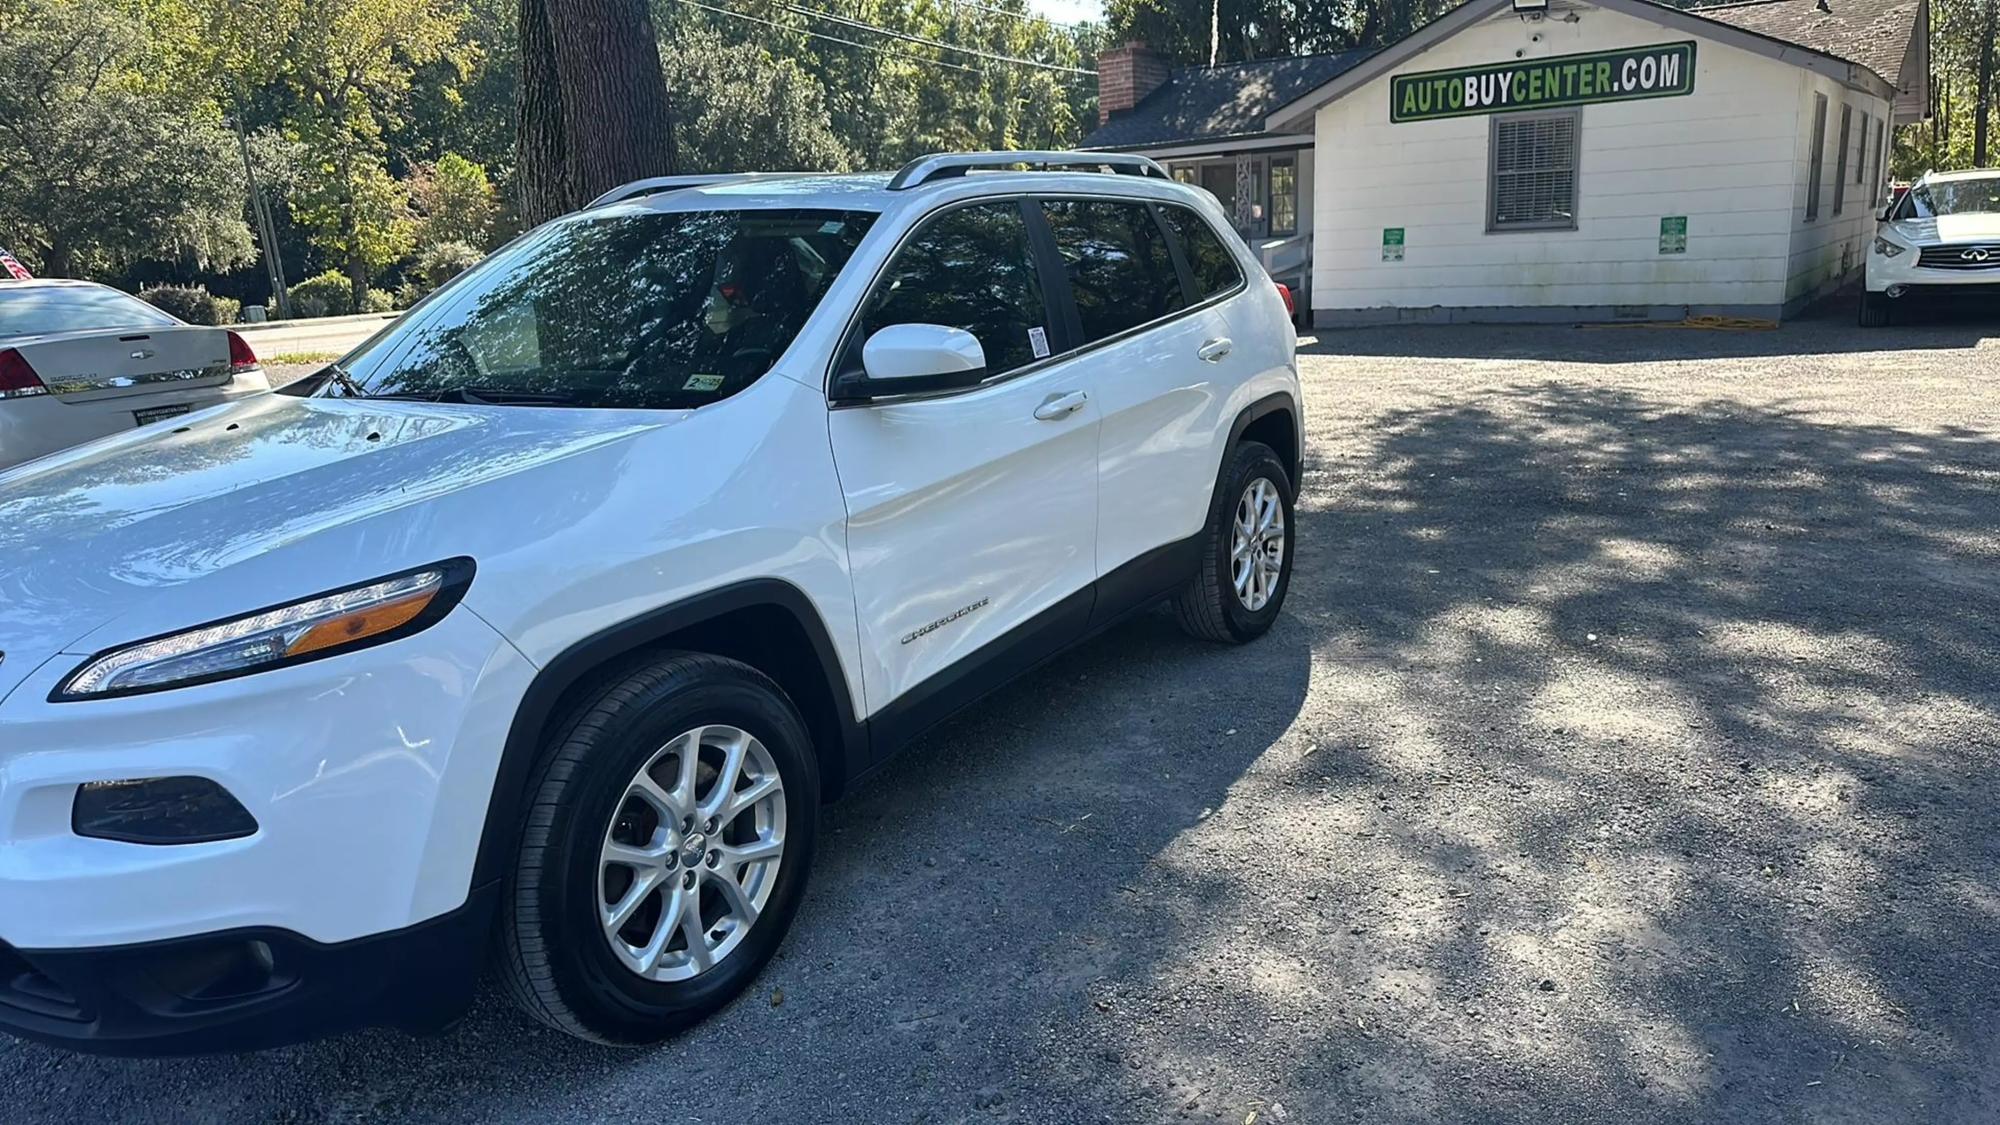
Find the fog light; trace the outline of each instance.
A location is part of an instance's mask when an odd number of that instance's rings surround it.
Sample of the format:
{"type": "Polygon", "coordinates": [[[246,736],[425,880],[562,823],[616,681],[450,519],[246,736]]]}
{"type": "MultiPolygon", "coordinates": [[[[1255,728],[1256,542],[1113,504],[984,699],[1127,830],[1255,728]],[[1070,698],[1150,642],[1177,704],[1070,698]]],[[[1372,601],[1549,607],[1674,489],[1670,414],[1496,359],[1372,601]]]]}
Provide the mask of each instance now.
{"type": "Polygon", "coordinates": [[[258,828],[256,821],[232,795],[211,780],[193,777],[164,778],[91,782],[79,787],[73,807],[72,828],[78,836],[149,845],[171,845],[218,841],[252,835],[258,828]]]}
{"type": "Polygon", "coordinates": [[[1886,296],[1893,299],[1902,297],[1907,291],[1907,286],[1900,284],[1892,284],[1885,290],[1886,296]]]}

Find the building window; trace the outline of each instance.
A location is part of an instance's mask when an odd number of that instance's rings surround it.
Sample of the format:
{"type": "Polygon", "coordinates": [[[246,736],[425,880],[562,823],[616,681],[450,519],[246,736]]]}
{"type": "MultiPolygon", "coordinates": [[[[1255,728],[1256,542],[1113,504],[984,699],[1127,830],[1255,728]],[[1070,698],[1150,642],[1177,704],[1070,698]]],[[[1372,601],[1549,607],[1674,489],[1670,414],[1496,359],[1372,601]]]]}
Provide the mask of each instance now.
{"type": "Polygon", "coordinates": [[[1871,115],[1864,111],[1861,115],[1860,125],[1857,135],[1857,148],[1854,181],[1856,185],[1865,185],[1868,160],[1868,140],[1870,133],[1871,115]]]}
{"type": "Polygon", "coordinates": [[[1271,195],[1269,212],[1270,232],[1272,236],[1289,236],[1297,233],[1297,166],[1294,158],[1275,158],[1271,161],[1269,178],[1271,195]]]}
{"type": "Polygon", "coordinates": [[[1875,179],[1871,190],[1874,194],[1874,201],[1871,206],[1880,206],[1886,194],[1884,189],[1887,177],[1885,144],[1886,130],[1886,120],[1878,120],[1876,124],[1875,145],[1875,179]]]}
{"type": "Polygon", "coordinates": [[[1847,172],[1850,148],[1851,126],[1851,107],[1843,104],[1840,119],[1839,146],[1837,150],[1833,208],[1833,214],[1837,216],[1843,212],[1847,172]]]}
{"type": "Polygon", "coordinates": [[[1805,218],[1809,221],[1817,218],[1819,213],[1821,184],[1823,176],[1825,135],[1827,120],[1828,98],[1823,94],[1815,94],[1809,167],[1805,218]]]}
{"type": "Polygon", "coordinates": [[[1174,180],[1181,183],[1192,184],[1197,183],[1197,166],[1192,164],[1175,164],[1169,166],[1169,172],[1174,180]]]}
{"type": "Polygon", "coordinates": [[[1489,176],[1489,231],[1532,229],[1575,229],[1579,156],[1580,115],[1576,109],[1546,113],[1521,113],[1492,116],[1489,176]]]}

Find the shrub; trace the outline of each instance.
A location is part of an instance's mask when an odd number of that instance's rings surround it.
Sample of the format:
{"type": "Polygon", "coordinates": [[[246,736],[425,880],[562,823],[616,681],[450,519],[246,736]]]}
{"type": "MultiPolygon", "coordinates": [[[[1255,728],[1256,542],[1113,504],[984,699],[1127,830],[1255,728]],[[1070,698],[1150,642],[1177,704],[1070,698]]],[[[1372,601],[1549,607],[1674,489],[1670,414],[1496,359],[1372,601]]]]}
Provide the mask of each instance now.
{"type": "Polygon", "coordinates": [[[351,283],[345,275],[335,270],[329,270],[290,287],[290,295],[294,316],[301,318],[348,315],[354,312],[351,283]]]}
{"type": "Polygon", "coordinates": [[[401,309],[409,309],[425,296],[427,291],[425,287],[412,277],[406,277],[397,287],[394,293],[395,307],[401,309]]]}
{"type": "Polygon", "coordinates": [[[223,319],[222,302],[209,293],[204,286],[159,286],[140,290],[141,299],[189,324],[214,325],[233,322],[235,310],[241,306],[238,302],[230,301],[229,319],[223,319]]]}
{"type": "Polygon", "coordinates": [[[441,286],[480,261],[483,256],[480,251],[468,243],[456,241],[445,241],[428,247],[418,257],[413,270],[430,290],[441,286]]]}
{"type": "Polygon", "coordinates": [[[242,302],[233,298],[211,295],[216,315],[215,323],[219,325],[231,325],[240,322],[242,302]]]}
{"type": "Polygon", "coordinates": [[[369,288],[358,311],[364,313],[379,313],[392,311],[397,307],[394,295],[387,290],[379,288],[369,288]]]}

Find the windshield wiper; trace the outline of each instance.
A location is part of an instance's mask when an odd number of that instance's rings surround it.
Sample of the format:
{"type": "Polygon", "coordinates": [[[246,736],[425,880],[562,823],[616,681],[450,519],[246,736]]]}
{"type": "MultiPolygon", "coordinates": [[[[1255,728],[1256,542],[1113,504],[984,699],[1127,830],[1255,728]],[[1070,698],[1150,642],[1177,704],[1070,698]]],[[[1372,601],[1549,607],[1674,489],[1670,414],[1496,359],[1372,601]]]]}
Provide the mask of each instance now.
{"type": "Polygon", "coordinates": [[[354,377],[337,363],[330,363],[322,370],[341,390],[344,397],[366,397],[366,391],[354,377]]]}

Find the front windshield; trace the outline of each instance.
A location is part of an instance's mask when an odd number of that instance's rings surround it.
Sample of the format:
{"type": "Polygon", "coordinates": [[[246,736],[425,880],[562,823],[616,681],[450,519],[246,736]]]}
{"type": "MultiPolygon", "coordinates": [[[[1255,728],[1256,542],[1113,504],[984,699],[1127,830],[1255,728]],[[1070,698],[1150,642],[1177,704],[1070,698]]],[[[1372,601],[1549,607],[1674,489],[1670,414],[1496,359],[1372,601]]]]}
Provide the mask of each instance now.
{"type": "Polygon", "coordinates": [[[345,362],[347,389],[369,395],[543,405],[655,409],[692,408],[735,394],[769,370],[803,326],[872,223],[873,214],[853,211],[744,209],[673,212],[621,210],[560,219],[499,252],[345,362]]]}
{"type": "Polygon", "coordinates": [[[1948,215],[1983,213],[2000,213],[2000,176],[1921,183],[1911,189],[1900,204],[1896,219],[1933,218],[1948,215]]]}

